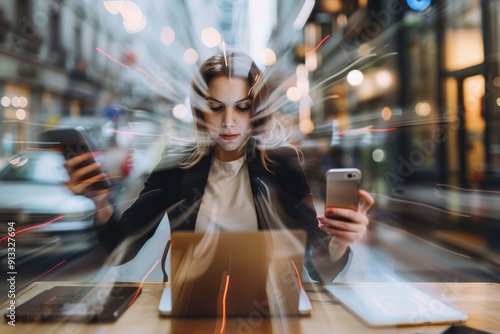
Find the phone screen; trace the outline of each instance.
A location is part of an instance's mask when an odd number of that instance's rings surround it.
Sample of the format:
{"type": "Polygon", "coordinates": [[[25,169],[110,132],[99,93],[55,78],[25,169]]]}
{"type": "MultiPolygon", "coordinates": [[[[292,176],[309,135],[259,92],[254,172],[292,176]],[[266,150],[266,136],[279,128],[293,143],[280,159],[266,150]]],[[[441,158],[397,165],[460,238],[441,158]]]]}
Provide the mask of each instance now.
{"type": "MultiPolygon", "coordinates": [[[[67,160],[84,153],[93,152],[91,143],[86,137],[84,130],[72,128],[62,128],[60,129],[55,129],[47,131],[41,134],[40,137],[43,141],[49,142],[52,147],[57,147],[65,158],[67,160]]],[[[106,178],[95,182],[91,185],[92,189],[99,190],[106,189],[112,187],[114,183],[108,178],[106,178]]],[[[96,162],[96,158],[92,157],[75,166],[75,168],[81,168],[96,162]]],[[[105,169],[101,167],[101,168],[84,176],[87,178],[101,174],[101,173],[107,175],[105,169]]]]}

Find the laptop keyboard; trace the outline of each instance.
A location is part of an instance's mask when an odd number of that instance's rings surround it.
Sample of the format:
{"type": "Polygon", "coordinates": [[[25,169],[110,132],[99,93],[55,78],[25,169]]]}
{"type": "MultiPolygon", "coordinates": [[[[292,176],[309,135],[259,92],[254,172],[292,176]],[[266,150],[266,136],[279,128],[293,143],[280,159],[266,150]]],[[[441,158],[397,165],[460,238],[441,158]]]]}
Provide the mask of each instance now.
{"type": "Polygon", "coordinates": [[[43,292],[33,298],[20,306],[17,310],[16,314],[19,321],[77,321],[82,322],[105,321],[113,321],[126,309],[137,293],[137,287],[75,287],[61,286],[43,292]]]}

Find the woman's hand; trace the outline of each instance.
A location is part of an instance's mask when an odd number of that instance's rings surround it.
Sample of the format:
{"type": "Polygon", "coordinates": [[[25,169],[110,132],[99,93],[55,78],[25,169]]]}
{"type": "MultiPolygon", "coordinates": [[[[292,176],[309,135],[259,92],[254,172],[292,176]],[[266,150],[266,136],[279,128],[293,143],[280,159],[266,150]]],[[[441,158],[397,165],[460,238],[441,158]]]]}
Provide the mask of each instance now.
{"type": "Polygon", "coordinates": [[[350,245],[357,241],[361,240],[366,233],[369,220],[367,216],[367,212],[374,203],[373,197],[367,192],[363,190],[359,190],[359,197],[363,200],[359,207],[357,212],[349,209],[329,207],[325,209],[325,215],[334,215],[342,218],[343,220],[329,218],[324,216],[318,216],[319,224],[320,229],[333,236],[330,242],[330,256],[333,261],[340,259],[350,245]]]}
{"type": "Polygon", "coordinates": [[[106,192],[107,190],[104,191],[100,190],[97,191],[92,188],[93,183],[104,179],[108,177],[106,174],[97,172],[100,170],[100,165],[96,162],[87,164],[85,163],[93,158],[92,153],[88,153],[80,154],[66,161],[64,166],[69,175],[69,179],[66,183],[66,186],[74,193],[78,195],[83,195],[92,198],[94,195],[106,192]],[[89,176],[89,175],[97,174],[93,176],[89,176]]]}
{"type": "Polygon", "coordinates": [[[104,189],[96,190],[91,186],[96,182],[108,178],[106,174],[101,172],[97,173],[95,172],[101,170],[100,165],[96,162],[84,165],[85,162],[93,158],[92,152],[88,153],[80,154],[66,161],[64,165],[65,169],[68,171],[69,179],[66,183],[67,188],[77,195],[82,195],[91,198],[96,205],[96,217],[98,222],[102,223],[108,221],[114,211],[109,202],[110,189],[104,189]],[[89,176],[89,175],[97,174],[93,176],[89,176]],[[77,167],[83,165],[83,167],[77,167]]]}

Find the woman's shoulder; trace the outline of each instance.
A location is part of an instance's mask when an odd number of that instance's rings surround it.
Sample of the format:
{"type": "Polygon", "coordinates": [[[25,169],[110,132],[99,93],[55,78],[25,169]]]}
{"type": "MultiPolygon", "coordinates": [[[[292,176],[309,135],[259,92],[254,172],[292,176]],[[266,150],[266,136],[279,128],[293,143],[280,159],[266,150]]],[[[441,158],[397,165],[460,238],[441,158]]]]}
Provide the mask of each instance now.
{"type": "Polygon", "coordinates": [[[271,148],[267,148],[266,151],[268,155],[277,158],[282,157],[286,158],[293,157],[299,157],[299,154],[300,150],[296,147],[292,145],[285,145],[287,146],[282,146],[271,148]]]}
{"type": "Polygon", "coordinates": [[[266,152],[270,160],[275,162],[278,165],[287,165],[291,163],[295,164],[300,162],[302,158],[302,154],[299,149],[293,146],[283,146],[281,147],[275,148],[267,150],[266,152]]]}

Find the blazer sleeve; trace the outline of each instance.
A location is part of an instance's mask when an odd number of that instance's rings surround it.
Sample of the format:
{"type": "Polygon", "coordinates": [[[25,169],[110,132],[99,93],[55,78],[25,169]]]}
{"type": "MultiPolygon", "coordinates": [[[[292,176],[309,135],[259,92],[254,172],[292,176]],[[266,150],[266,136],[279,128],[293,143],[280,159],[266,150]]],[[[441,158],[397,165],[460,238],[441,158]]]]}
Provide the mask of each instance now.
{"type": "Polygon", "coordinates": [[[314,206],[313,197],[309,184],[297,154],[293,149],[283,151],[279,156],[276,170],[277,188],[280,190],[278,194],[283,209],[287,214],[286,220],[292,224],[290,227],[304,229],[307,233],[308,239],[305,260],[305,266],[311,278],[318,281],[327,282],[331,282],[344,268],[348,262],[350,250],[345,253],[342,258],[334,263],[330,261],[329,254],[329,243],[332,237],[318,227],[318,223],[316,210],[314,206]]]}
{"type": "Polygon", "coordinates": [[[103,226],[98,228],[98,235],[102,245],[108,253],[117,250],[117,264],[123,263],[131,260],[136,255],[147,240],[151,238],[160,222],[170,205],[172,205],[178,197],[178,188],[177,184],[181,176],[177,168],[172,170],[157,170],[152,173],[145,182],[143,188],[138,197],[130,207],[120,216],[116,214],[103,226]]]}

